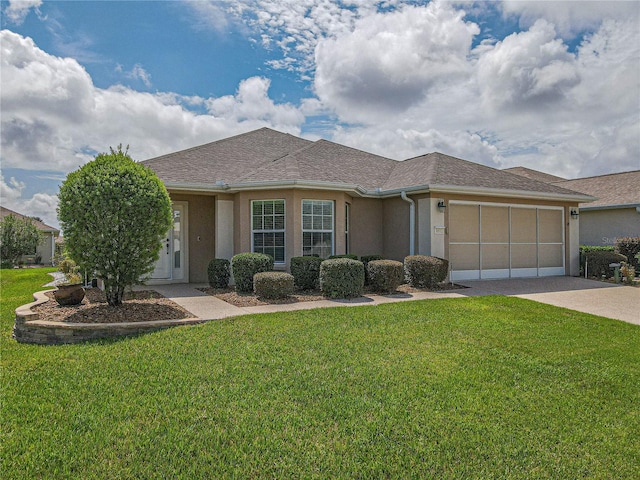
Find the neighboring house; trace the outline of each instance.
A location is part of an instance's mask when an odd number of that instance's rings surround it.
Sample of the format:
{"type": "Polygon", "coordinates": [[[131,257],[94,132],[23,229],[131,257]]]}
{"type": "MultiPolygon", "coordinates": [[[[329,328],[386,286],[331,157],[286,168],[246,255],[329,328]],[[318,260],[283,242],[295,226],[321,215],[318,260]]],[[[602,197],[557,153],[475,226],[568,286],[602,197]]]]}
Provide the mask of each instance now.
{"type": "Polygon", "coordinates": [[[400,162],[323,140],[311,141],[265,128],[144,161],[165,183],[173,202],[174,225],[165,240],[152,282],[207,282],[207,264],[213,257],[230,259],[234,254],[251,251],[273,255],[277,269],[288,269],[291,257],[315,254],[325,258],[331,254],[382,255],[386,258],[400,260],[410,254],[426,254],[450,259],[452,280],[578,274],[578,222],[571,219],[570,211],[594,198],[571,190],[438,153],[432,153],[400,162]]]}
{"type": "Polygon", "coordinates": [[[640,170],[632,171],[563,181],[554,183],[555,185],[597,197],[596,201],[588,204],[580,205],[580,244],[585,245],[614,245],[618,237],[640,237],[640,170]]]}
{"type": "MultiPolygon", "coordinates": [[[[31,219],[36,227],[43,233],[43,240],[33,253],[32,255],[23,256],[23,260],[26,263],[35,263],[38,258],[42,264],[52,264],[53,259],[55,252],[55,241],[59,234],[59,230],[40,221],[31,219]]],[[[0,207],[0,220],[11,214],[20,219],[28,219],[30,218],[1,206],[0,207]]]]}

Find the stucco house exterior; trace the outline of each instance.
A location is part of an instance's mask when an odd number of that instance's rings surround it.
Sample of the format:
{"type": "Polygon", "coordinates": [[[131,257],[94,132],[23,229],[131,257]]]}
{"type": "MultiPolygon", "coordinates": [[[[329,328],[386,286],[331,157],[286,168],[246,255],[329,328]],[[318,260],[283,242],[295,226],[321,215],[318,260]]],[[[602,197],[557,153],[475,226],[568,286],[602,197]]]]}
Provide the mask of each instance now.
{"type": "Polygon", "coordinates": [[[581,245],[600,246],[615,246],[616,239],[622,237],[640,237],[640,170],[587,177],[569,180],[520,166],[503,170],[513,173],[545,182],[596,197],[595,201],[581,204],[579,210],[580,221],[579,236],[581,245]]]}
{"type": "Polygon", "coordinates": [[[213,258],[231,258],[234,254],[251,251],[272,254],[277,269],[287,270],[291,257],[314,254],[327,258],[330,254],[382,255],[386,258],[400,260],[411,254],[432,255],[450,259],[452,280],[578,274],[578,220],[570,216],[580,203],[594,200],[589,195],[439,153],[431,153],[401,162],[324,140],[312,141],[264,128],[247,133],[144,161],[164,181],[173,202],[174,226],[164,241],[161,257],[150,281],[158,283],[207,282],[207,264],[213,258]]]}
{"type": "MultiPolygon", "coordinates": [[[[58,229],[45,224],[40,221],[32,219],[33,223],[42,233],[43,237],[42,241],[31,255],[22,256],[25,263],[35,263],[36,259],[40,258],[40,263],[46,265],[51,265],[55,254],[55,242],[60,233],[58,229]]],[[[0,206],[0,220],[11,214],[20,219],[27,219],[28,217],[4,207],[0,206]]]]}

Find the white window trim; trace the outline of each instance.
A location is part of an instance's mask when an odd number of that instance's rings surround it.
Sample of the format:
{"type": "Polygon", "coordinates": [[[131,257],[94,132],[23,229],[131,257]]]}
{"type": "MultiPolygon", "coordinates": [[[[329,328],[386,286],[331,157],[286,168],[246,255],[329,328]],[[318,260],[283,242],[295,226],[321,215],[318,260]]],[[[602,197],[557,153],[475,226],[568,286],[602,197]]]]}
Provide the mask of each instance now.
{"type": "MultiPolygon", "coordinates": [[[[251,252],[254,252],[255,248],[254,243],[254,233],[284,233],[283,237],[284,259],[281,261],[277,261],[274,257],[274,264],[283,265],[286,263],[286,254],[287,250],[286,241],[286,199],[275,199],[261,199],[251,200],[250,205],[251,237],[251,252]],[[253,227],[253,207],[255,202],[274,202],[277,201],[282,201],[284,209],[284,229],[271,229],[269,230],[265,229],[255,230],[253,227]]],[[[263,216],[264,219],[264,213],[263,216]]]]}
{"type": "Polygon", "coordinates": [[[302,239],[302,251],[304,256],[304,233],[310,232],[311,233],[331,233],[332,237],[331,246],[331,255],[335,255],[336,229],[336,216],[335,212],[336,208],[336,202],[333,200],[309,199],[302,199],[301,206],[301,215],[302,239]],[[332,206],[332,230],[320,229],[304,229],[304,202],[330,202],[332,206]]]}

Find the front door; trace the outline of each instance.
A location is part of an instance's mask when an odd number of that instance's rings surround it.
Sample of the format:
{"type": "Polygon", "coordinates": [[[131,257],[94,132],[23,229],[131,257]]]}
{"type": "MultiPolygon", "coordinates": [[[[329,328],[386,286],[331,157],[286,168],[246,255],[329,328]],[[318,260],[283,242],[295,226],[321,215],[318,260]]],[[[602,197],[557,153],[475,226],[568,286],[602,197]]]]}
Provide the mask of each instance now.
{"type": "Polygon", "coordinates": [[[185,250],[186,240],[186,204],[176,204],[172,205],[173,219],[173,224],[162,241],[162,245],[157,263],[151,277],[152,280],[177,281],[185,280],[185,264],[186,254],[185,250]]]}

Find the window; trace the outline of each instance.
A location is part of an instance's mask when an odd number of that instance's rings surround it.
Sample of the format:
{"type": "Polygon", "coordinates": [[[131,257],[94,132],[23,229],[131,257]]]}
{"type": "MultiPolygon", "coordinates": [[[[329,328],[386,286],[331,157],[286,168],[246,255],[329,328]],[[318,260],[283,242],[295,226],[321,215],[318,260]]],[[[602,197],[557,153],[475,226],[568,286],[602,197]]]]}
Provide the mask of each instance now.
{"type": "Polygon", "coordinates": [[[262,253],[270,255],[274,258],[275,263],[285,263],[285,200],[257,200],[252,202],[252,251],[256,253],[262,253]]]}
{"type": "Polygon", "coordinates": [[[334,205],[333,201],[308,200],[302,200],[303,255],[307,256],[312,255],[316,255],[322,258],[326,258],[333,254],[334,216],[334,205]]]}

